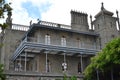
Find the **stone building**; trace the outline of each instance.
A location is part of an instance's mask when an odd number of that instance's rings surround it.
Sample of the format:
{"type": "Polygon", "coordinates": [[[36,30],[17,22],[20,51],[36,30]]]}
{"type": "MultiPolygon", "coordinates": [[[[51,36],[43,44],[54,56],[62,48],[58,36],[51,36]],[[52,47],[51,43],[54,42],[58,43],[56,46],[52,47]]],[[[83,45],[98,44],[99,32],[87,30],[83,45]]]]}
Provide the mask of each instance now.
{"type": "MultiPolygon", "coordinates": [[[[120,28],[118,11],[116,11],[117,17],[114,17],[112,12],[109,11],[104,8],[103,3],[102,4],[101,9],[99,13],[95,15],[95,20],[92,20],[92,16],[90,16],[90,26],[88,23],[88,14],[75,11],[71,10],[71,25],[67,25],[49,22],[43,21],[38,21],[38,23],[34,23],[29,26],[26,26],[17,24],[7,23],[12,24],[12,25],[5,30],[1,36],[1,43],[5,44],[2,46],[1,50],[1,54],[0,52],[1,58],[1,63],[5,65],[5,74],[7,74],[7,80],[27,80],[25,79],[32,80],[58,80],[62,79],[65,74],[69,77],[74,75],[76,76],[78,80],[82,80],[84,76],[82,73],[86,67],[90,62],[90,58],[93,56],[103,48],[107,42],[114,38],[119,37],[120,37],[120,28]]],[[[11,20],[9,16],[7,20],[7,21],[11,20]]]]}

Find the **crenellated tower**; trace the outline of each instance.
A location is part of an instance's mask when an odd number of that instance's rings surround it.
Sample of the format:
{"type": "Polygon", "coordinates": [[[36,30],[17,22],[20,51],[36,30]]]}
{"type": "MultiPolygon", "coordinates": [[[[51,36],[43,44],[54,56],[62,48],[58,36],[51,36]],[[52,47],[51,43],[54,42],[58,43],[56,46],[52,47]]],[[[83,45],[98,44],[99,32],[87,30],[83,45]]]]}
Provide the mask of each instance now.
{"type": "Polygon", "coordinates": [[[85,32],[89,30],[88,21],[87,17],[89,16],[85,13],[75,11],[71,10],[71,28],[74,30],[81,31],[85,31],[85,32]]]}
{"type": "Polygon", "coordinates": [[[99,41],[101,48],[103,48],[107,42],[111,40],[116,37],[119,37],[119,29],[117,27],[117,21],[119,25],[118,17],[114,17],[113,14],[113,12],[111,12],[105,9],[103,3],[102,4],[101,9],[99,13],[95,15],[95,19],[92,23],[92,26],[93,24],[95,29],[93,30],[100,35],[99,37],[99,41]]]}

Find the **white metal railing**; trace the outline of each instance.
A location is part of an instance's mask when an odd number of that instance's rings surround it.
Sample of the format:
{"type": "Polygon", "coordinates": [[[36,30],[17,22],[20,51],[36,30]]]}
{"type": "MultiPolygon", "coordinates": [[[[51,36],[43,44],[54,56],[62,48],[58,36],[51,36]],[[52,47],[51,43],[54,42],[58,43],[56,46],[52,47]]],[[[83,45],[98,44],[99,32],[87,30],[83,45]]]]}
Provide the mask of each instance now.
{"type": "Polygon", "coordinates": [[[42,25],[45,25],[53,27],[57,27],[62,28],[71,29],[71,26],[62,24],[54,23],[52,22],[42,21],[37,22],[42,25]]]}
{"type": "Polygon", "coordinates": [[[16,24],[12,24],[12,29],[15,30],[26,31],[30,28],[28,26],[16,24]]]}
{"type": "MultiPolygon", "coordinates": [[[[87,43],[83,41],[82,40],[80,45],[78,45],[77,41],[75,42],[67,42],[67,39],[66,42],[66,46],[62,46],[61,44],[61,41],[58,41],[58,39],[55,40],[54,38],[54,41],[50,40],[51,41],[49,45],[48,43],[48,45],[56,46],[67,47],[74,48],[87,49],[99,49],[99,45],[95,45],[97,44],[93,41],[91,43],[87,43]],[[59,44],[54,42],[60,42],[59,44]]],[[[27,37],[22,41],[25,42],[23,41],[30,42],[39,44],[43,44],[47,45],[45,42],[45,39],[39,39],[32,37],[27,37]]],[[[60,40],[61,40],[61,39],[60,38],[60,40]]]]}

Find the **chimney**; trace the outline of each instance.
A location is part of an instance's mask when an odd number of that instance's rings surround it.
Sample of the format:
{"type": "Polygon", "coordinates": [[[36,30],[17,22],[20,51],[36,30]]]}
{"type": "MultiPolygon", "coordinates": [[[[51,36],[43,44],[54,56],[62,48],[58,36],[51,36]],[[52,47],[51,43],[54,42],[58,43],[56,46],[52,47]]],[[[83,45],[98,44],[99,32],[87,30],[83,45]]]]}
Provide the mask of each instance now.
{"type": "Polygon", "coordinates": [[[85,13],[75,11],[71,10],[71,27],[73,30],[82,31],[88,31],[89,28],[88,23],[88,18],[87,20],[88,15],[85,13]]]}

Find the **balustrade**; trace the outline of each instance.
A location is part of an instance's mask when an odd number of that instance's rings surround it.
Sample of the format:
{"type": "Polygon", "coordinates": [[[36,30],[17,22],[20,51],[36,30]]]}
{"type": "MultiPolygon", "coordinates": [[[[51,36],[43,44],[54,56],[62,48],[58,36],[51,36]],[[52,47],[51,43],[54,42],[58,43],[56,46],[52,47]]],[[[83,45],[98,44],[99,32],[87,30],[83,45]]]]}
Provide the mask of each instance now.
{"type": "Polygon", "coordinates": [[[16,24],[13,24],[12,27],[13,30],[18,30],[22,31],[26,31],[30,28],[28,26],[16,24]]]}
{"type": "MultiPolygon", "coordinates": [[[[78,43],[78,41],[73,41],[75,42],[69,41],[68,43],[66,39],[66,46],[62,46],[61,43],[62,45],[61,41],[61,37],[58,41],[58,39],[54,39],[54,41],[50,40],[51,41],[49,45],[48,43],[48,45],[56,46],[65,47],[74,48],[87,49],[95,49],[100,45],[97,46],[95,42],[88,43],[84,41],[81,41],[81,44],[78,43]],[[59,42],[59,40],[60,40],[60,41],[59,42]]],[[[33,37],[27,37],[22,41],[26,41],[26,39],[28,43],[29,42],[34,43],[47,45],[45,42],[45,39],[41,38],[40,39],[33,37]]]]}
{"type": "Polygon", "coordinates": [[[71,29],[71,26],[62,24],[54,23],[52,22],[42,21],[37,22],[41,25],[44,25],[52,27],[57,27],[62,28],[71,29]]]}

